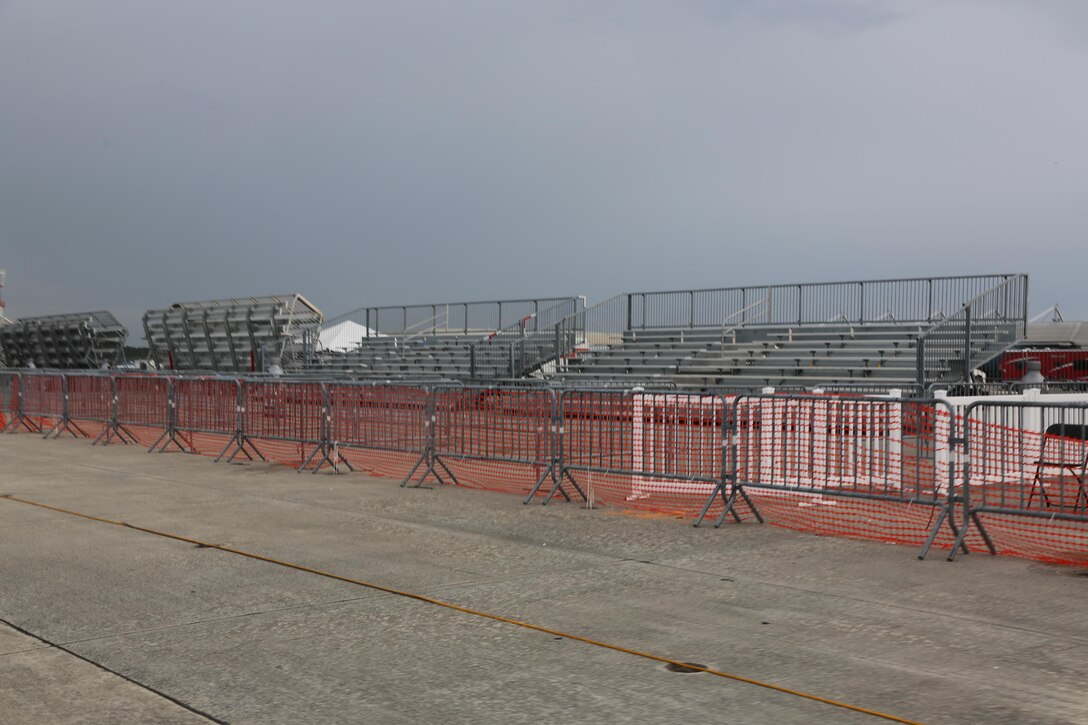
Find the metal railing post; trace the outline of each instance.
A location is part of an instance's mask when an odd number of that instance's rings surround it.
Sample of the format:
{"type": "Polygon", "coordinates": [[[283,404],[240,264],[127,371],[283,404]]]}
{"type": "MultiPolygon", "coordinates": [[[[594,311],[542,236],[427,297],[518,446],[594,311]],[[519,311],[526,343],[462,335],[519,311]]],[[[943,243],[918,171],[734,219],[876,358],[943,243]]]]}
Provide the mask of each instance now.
{"type": "Polygon", "coordinates": [[[557,374],[560,370],[561,345],[560,340],[560,325],[556,325],[554,329],[555,346],[554,357],[557,374]]]}
{"type": "Polygon", "coordinates": [[[1023,325],[1021,330],[1021,334],[1026,334],[1028,314],[1028,284],[1029,280],[1026,274],[1021,276],[1023,289],[1022,296],[1023,303],[1022,308],[1022,316],[1021,321],[1023,325]]]}
{"type": "Polygon", "coordinates": [[[916,356],[917,378],[917,384],[923,387],[926,385],[926,339],[923,335],[917,338],[916,356]]]}
{"type": "Polygon", "coordinates": [[[972,306],[968,305],[965,309],[964,348],[964,360],[963,381],[969,381],[971,377],[972,353],[972,306]]]}

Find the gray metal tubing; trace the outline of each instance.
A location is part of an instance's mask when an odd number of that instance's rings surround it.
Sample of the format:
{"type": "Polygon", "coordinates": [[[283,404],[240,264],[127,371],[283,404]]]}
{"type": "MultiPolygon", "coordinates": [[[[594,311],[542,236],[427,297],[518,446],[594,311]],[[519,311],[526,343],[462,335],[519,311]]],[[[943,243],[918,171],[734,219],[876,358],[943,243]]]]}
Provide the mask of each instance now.
{"type": "Polygon", "coordinates": [[[395,384],[333,381],[325,383],[331,426],[329,439],[339,447],[421,454],[427,450],[428,387],[424,386],[400,385],[395,384]],[[407,395],[414,396],[412,400],[405,399],[407,395]]]}
{"type": "Polygon", "coordinates": [[[911,400],[824,396],[763,395],[739,397],[732,402],[738,449],[738,480],[747,487],[942,506],[945,498],[933,477],[937,441],[914,435],[915,441],[904,440],[903,424],[914,417],[916,425],[924,425],[926,412],[945,404],[934,400],[911,400]],[[905,449],[909,446],[914,452],[909,464],[905,449]],[[926,479],[935,484],[928,488],[922,484],[926,479]]]}
{"type": "Polygon", "coordinates": [[[964,491],[970,491],[970,511],[1088,522],[1088,403],[1058,403],[1031,401],[977,401],[964,410],[965,432],[969,453],[964,473],[964,491]]]}
{"type": "Polygon", "coordinates": [[[431,333],[459,332],[465,334],[475,330],[499,330],[527,316],[535,315],[548,308],[565,303],[573,303],[578,297],[548,297],[538,298],[445,302],[420,304],[362,307],[326,320],[324,324],[328,326],[347,320],[362,322],[369,329],[379,333],[395,335],[412,331],[416,326],[430,324],[431,333]]]}
{"type": "Polygon", "coordinates": [[[562,390],[559,399],[559,416],[563,470],[588,471],[708,483],[717,483],[721,478],[721,426],[726,414],[726,401],[721,396],[679,392],[674,390],[623,390],[599,388],[562,390]],[[704,429],[708,423],[714,432],[704,441],[694,439],[689,427],[676,425],[664,428],[664,439],[651,419],[649,430],[643,428],[643,435],[650,437],[651,443],[669,447],[665,456],[650,455],[654,465],[623,465],[628,454],[634,464],[645,451],[633,451],[634,408],[630,413],[630,429],[625,424],[625,401],[633,401],[634,394],[653,403],[656,397],[663,403],[662,415],[665,420],[671,415],[674,422],[694,415],[704,429]],[[586,414],[591,420],[610,422],[603,431],[598,429],[585,434],[574,423],[586,414]],[[684,449],[684,444],[689,444],[688,451],[694,453],[694,458],[670,455],[684,449]],[[579,398],[586,399],[589,405],[572,402],[579,398]],[[709,446],[698,447],[700,442],[707,442],[709,446]],[[706,409],[708,400],[710,407],[709,418],[706,409]],[[669,440],[668,433],[679,436],[669,440]]]}
{"type": "Polygon", "coordinates": [[[248,377],[241,380],[242,400],[242,431],[246,437],[316,445],[324,440],[322,421],[325,416],[325,404],[323,386],[320,381],[287,381],[280,379],[253,379],[248,377]]]}
{"type": "Polygon", "coordinates": [[[515,388],[479,385],[475,386],[436,386],[431,389],[435,419],[435,452],[437,456],[460,460],[475,460],[546,466],[554,463],[557,450],[554,427],[557,395],[551,388],[515,388]],[[544,417],[530,415],[534,410],[544,410],[544,417]],[[530,449],[522,445],[528,441],[536,443],[530,449]]]}

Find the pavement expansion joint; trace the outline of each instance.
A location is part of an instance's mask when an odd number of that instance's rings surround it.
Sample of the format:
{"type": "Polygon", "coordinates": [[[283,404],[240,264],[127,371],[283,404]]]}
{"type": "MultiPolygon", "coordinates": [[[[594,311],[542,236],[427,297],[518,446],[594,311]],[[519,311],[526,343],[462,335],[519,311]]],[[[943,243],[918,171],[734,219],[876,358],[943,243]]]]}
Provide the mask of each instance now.
{"type": "Polygon", "coordinates": [[[229,725],[227,721],[200,710],[172,696],[100,663],[71,649],[63,644],[53,642],[41,635],[28,630],[8,620],[0,618],[0,623],[26,636],[43,643],[43,647],[34,649],[54,649],[65,653],[132,684],[137,686],[173,703],[191,713],[221,725],[229,725]]]}
{"type": "MultiPolygon", "coordinates": [[[[660,663],[683,668],[691,668],[723,679],[746,684],[887,721],[917,725],[916,721],[834,699],[688,662],[544,626],[433,598],[417,593],[346,576],[304,565],[235,548],[207,543],[190,537],[88,514],[13,496],[6,496],[8,501],[115,526],[124,527],[143,533],[190,544],[202,543],[219,551],[371,589],[423,603],[434,605],[466,614],[558,637],[660,663]]],[[[206,713],[198,713],[213,720],[206,713]]],[[[171,699],[163,693],[156,693],[171,699]]]]}

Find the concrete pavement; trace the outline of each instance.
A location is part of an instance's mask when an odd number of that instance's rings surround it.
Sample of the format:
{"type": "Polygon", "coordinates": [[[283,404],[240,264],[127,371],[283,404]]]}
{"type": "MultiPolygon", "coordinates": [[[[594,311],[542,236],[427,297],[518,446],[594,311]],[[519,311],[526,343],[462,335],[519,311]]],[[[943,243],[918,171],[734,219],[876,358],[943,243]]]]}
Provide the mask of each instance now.
{"type": "MultiPolygon", "coordinates": [[[[139,448],[0,435],[0,493],[259,553],[596,639],[712,667],[919,722],[1088,722],[1088,579],[1070,570],[976,554],[949,564],[938,557],[919,563],[911,549],[811,536],[753,524],[698,529],[669,518],[649,519],[571,505],[522,506],[517,497],[465,489],[403,490],[395,482],[361,475],[300,475],[274,464],[224,465],[186,454],[149,455],[139,448]]],[[[0,722],[417,722],[666,722],[692,721],[743,723],[881,722],[879,718],[703,673],[677,674],[650,660],[149,534],[0,499],[0,618],[28,634],[0,626],[0,722]]]]}

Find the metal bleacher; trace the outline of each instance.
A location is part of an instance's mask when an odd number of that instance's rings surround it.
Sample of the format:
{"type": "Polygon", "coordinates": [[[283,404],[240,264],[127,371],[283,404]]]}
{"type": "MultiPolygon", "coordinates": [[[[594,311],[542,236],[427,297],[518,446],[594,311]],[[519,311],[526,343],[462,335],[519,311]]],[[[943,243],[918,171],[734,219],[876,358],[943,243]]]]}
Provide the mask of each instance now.
{"type": "Polygon", "coordinates": [[[357,338],[337,349],[317,350],[307,363],[307,372],[339,373],[362,379],[459,380],[465,381],[525,377],[554,365],[557,358],[569,351],[557,348],[560,338],[555,335],[555,323],[585,309],[584,297],[562,297],[361,308],[329,320],[325,327],[330,329],[351,321],[355,326],[357,338]]]}
{"type": "Polygon", "coordinates": [[[977,368],[1023,338],[1026,324],[1027,277],[1021,274],[788,285],[621,294],[556,325],[562,335],[574,339],[577,352],[564,361],[557,375],[565,381],[620,381],[650,385],[665,383],[706,387],[748,388],[859,385],[889,388],[964,380],[977,368]]]}
{"type": "Polygon", "coordinates": [[[169,308],[147,311],[142,320],[152,360],[163,370],[231,372],[264,372],[277,365],[284,369],[291,367],[297,358],[306,354],[306,347],[310,342],[305,332],[319,325],[323,318],[321,311],[300,294],[213,300],[172,304],[169,308]]]}
{"type": "Polygon", "coordinates": [[[113,366],[123,361],[123,350],[129,331],[108,311],[95,311],[23,318],[9,324],[0,325],[0,347],[4,352],[7,364],[13,367],[25,367],[31,365],[41,368],[70,369],[95,369],[106,365],[113,366]]]}

